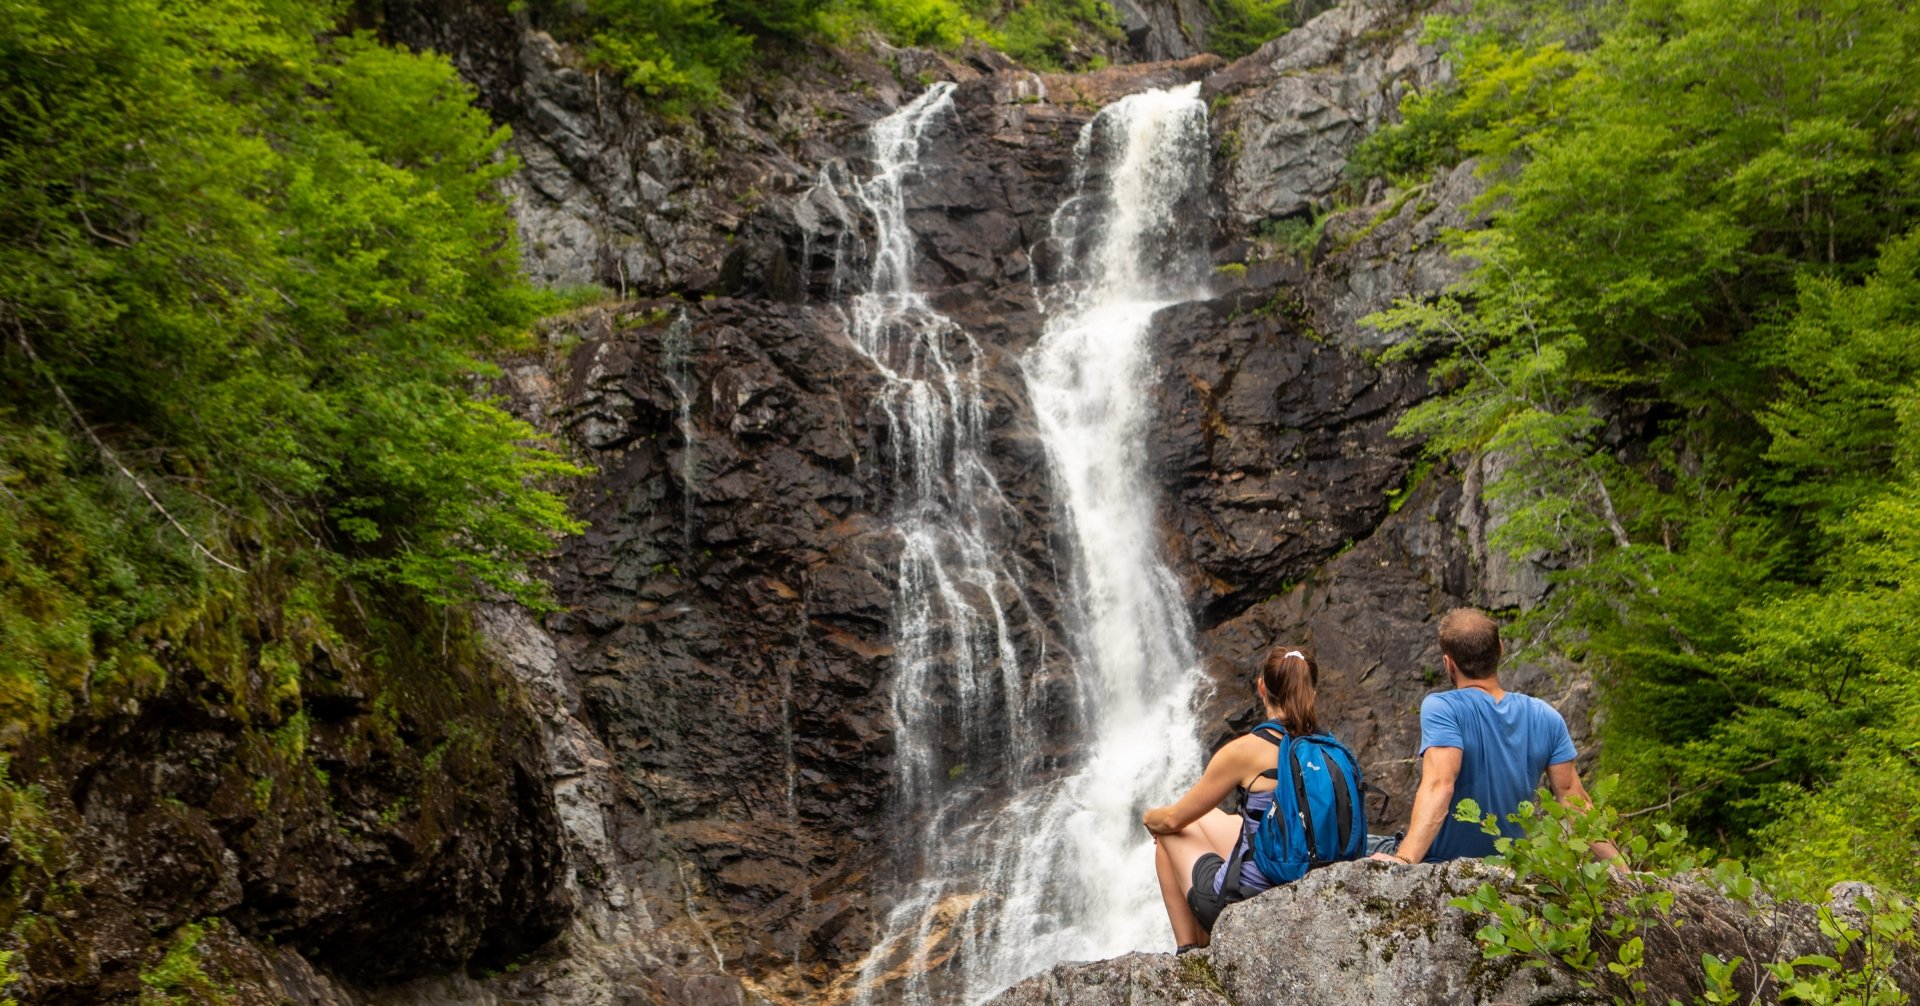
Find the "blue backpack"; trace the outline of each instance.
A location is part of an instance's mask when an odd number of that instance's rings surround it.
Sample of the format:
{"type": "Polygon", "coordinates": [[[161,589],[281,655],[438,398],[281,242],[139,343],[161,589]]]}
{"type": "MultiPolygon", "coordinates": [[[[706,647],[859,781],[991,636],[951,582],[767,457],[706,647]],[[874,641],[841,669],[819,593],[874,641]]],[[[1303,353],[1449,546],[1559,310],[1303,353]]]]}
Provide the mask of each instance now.
{"type": "Polygon", "coordinates": [[[1362,773],[1351,752],[1328,732],[1295,738],[1277,721],[1266,721],[1250,731],[1278,747],[1277,768],[1261,774],[1276,779],[1273,803],[1258,823],[1249,850],[1260,871],[1276,884],[1297,881],[1313,868],[1333,862],[1359,859],[1365,851],[1367,836],[1362,773]]]}

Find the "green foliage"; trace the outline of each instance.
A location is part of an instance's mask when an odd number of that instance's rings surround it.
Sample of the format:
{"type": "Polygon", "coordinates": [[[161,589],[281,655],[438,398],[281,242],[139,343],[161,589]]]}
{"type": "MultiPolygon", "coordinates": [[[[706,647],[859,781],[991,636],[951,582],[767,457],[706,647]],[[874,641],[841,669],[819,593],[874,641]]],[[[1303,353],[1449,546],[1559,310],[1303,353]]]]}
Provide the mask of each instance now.
{"type": "Polygon", "coordinates": [[[718,101],[726,78],[740,71],[752,51],[753,38],[740,24],[726,20],[714,0],[592,0],[585,6],[595,25],[591,35],[591,54],[599,62],[621,75],[629,86],[661,100],[663,110],[673,112],[718,101]]]}
{"type": "MultiPolygon", "coordinates": [[[[1906,906],[1895,903],[1876,904],[1862,897],[1853,906],[1858,919],[1849,919],[1822,905],[1818,915],[1821,933],[1832,941],[1833,953],[1808,955],[1767,965],[1770,975],[1779,984],[1781,1000],[1825,1006],[1899,1006],[1909,1000],[1892,976],[1897,962],[1911,955],[1917,944],[1914,915],[1906,906]]],[[[1722,996],[1717,1002],[1733,1002],[1732,996],[1722,996]]],[[[1723,977],[1718,984],[1730,985],[1723,977]]]]}
{"type": "Polygon", "coordinates": [[[1488,492],[1511,516],[1496,541],[1514,552],[1550,551],[1570,559],[1557,591],[1529,622],[1598,671],[1608,712],[1603,762],[1622,776],[1621,797],[1768,865],[1920,892],[1911,864],[1920,853],[1920,726],[1913,711],[1920,692],[1920,515],[1912,503],[1920,480],[1920,156],[1920,13],[1896,4],[1633,0],[1601,6],[1565,5],[1535,19],[1511,3],[1481,4],[1464,20],[1439,25],[1455,56],[1459,88],[1410,99],[1403,132],[1378,141],[1361,169],[1395,176],[1463,155],[1482,158],[1491,227],[1453,240],[1475,268],[1464,287],[1431,303],[1405,303],[1373,320],[1410,336],[1396,354],[1431,359],[1446,394],[1409,414],[1401,431],[1426,436],[1436,457],[1489,450],[1499,459],[1488,492]]]}
{"type": "Polygon", "coordinates": [[[1529,152],[1531,139],[1556,124],[1565,113],[1572,94],[1579,88],[1580,59],[1556,43],[1533,49],[1506,47],[1497,36],[1470,32],[1457,18],[1430,17],[1422,40],[1446,48],[1456,70],[1452,82],[1428,91],[1412,91],[1403,98],[1399,109],[1401,121],[1377,131],[1358,144],[1345,169],[1350,179],[1388,178],[1405,187],[1437,166],[1456,163],[1471,155],[1486,158],[1490,167],[1502,166],[1529,152]]]}
{"type": "Polygon", "coordinates": [[[949,49],[957,47],[968,37],[981,37],[987,29],[983,20],[958,0],[845,0],[830,7],[824,18],[828,36],[844,42],[849,41],[865,30],[877,31],[894,44],[949,49]]]}
{"type": "Polygon", "coordinates": [[[1081,51],[1091,40],[1118,41],[1124,37],[1113,8],[1103,0],[1015,0],[985,37],[988,42],[1023,64],[1042,69],[1064,69],[1085,65],[1089,55],[1081,51]]]}
{"type": "Polygon", "coordinates": [[[175,1003],[224,1003],[229,1001],[229,994],[206,973],[203,962],[205,950],[201,945],[210,930],[218,930],[220,922],[217,918],[182,926],[174,935],[173,941],[160,960],[140,974],[141,989],[140,1006],[170,1006],[175,1003]]]}
{"type": "Polygon", "coordinates": [[[1320,244],[1333,211],[1323,210],[1310,216],[1293,216],[1267,221],[1259,229],[1255,236],[1262,253],[1276,253],[1303,263],[1309,261],[1320,244]]]}
{"type": "Polygon", "coordinates": [[[443,603],[498,593],[545,604],[525,565],[578,525],[544,484],[577,473],[526,426],[473,392],[494,371],[482,357],[523,346],[530,322],[555,301],[525,284],[497,182],[516,166],[447,61],[383,46],[364,35],[332,34],[338,5],[242,0],[188,8],[159,0],[21,1],[0,24],[0,158],[9,196],[0,202],[0,718],[33,731],[55,725],[102,692],[138,699],[188,667],[235,696],[246,695],[251,659],[269,686],[253,716],[298,705],[308,647],[333,638],[330,619],[357,591],[394,589],[443,603]],[[227,637],[245,616],[281,626],[272,643],[250,648],[227,637]]]}
{"type": "Polygon", "coordinates": [[[1207,44],[1209,50],[1231,60],[1250,54],[1264,43],[1285,33],[1292,26],[1287,16],[1292,0],[1208,0],[1217,18],[1208,33],[1207,44]]]}
{"type": "MultiPolygon", "coordinates": [[[[21,785],[13,776],[10,756],[0,754],[0,835],[4,835],[6,846],[18,869],[21,864],[37,868],[58,851],[61,835],[50,823],[46,805],[46,793],[43,787],[33,784],[21,785]]],[[[14,876],[0,876],[10,886],[18,880],[14,876]]]]}
{"type": "Polygon", "coordinates": [[[1401,485],[1387,490],[1385,494],[1389,505],[1389,513],[1397,513],[1424,483],[1433,470],[1433,463],[1431,457],[1425,457],[1415,464],[1401,485]]]}
{"type": "Polygon", "coordinates": [[[1473,800],[1462,800],[1455,820],[1480,824],[1482,831],[1495,837],[1496,861],[1512,870],[1514,886],[1531,894],[1535,900],[1511,899],[1496,882],[1485,882],[1455,905],[1488,919],[1476,935],[1488,959],[1514,957],[1528,966],[1565,970],[1582,987],[1617,1003],[1637,1001],[1648,989],[1640,973],[1648,930],[1669,920],[1675,893],[1661,886],[1620,887],[1613,868],[1596,856],[1596,847],[1611,842],[1642,869],[1661,869],[1669,873],[1694,867],[1694,861],[1684,845],[1684,833],[1662,824],[1654,838],[1622,838],[1617,815],[1606,803],[1613,781],[1604,779],[1594,787],[1591,807],[1569,807],[1540,790],[1538,802],[1524,802],[1508,819],[1522,831],[1520,838],[1506,836],[1494,814],[1483,815],[1473,800]]]}
{"type": "MultiPolygon", "coordinates": [[[[1475,935],[1487,960],[1512,959],[1525,966],[1556,971],[1568,977],[1594,1000],[1618,1004],[1671,1002],[1650,989],[1645,969],[1647,941],[1658,930],[1675,930],[1686,922],[1673,916],[1676,875],[1705,881],[1755,914],[1781,909],[1773,891],[1737,861],[1725,860],[1703,869],[1683,830],[1663,823],[1654,825],[1651,836],[1627,832],[1607,799],[1613,779],[1596,784],[1592,806],[1570,808],[1544,790],[1507,819],[1521,828],[1520,838],[1506,836],[1493,815],[1483,815],[1471,799],[1462,801],[1455,816],[1496,837],[1496,863],[1512,871],[1511,880],[1483,881],[1472,893],[1451,903],[1485,920],[1475,935]],[[1630,875],[1595,857],[1604,842],[1621,851],[1637,872],[1630,875]]],[[[1767,999],[1832,1004],[1905,1003],[1891,976],[1893,963],[1920,948],[1913,905],[1898,897],[1858,898],[1849,916],[1826,904],[1816,910],[1820,931],[1832,942],[1833,952],[1757,964],[1743,971],[1744,959],[1702,954],[1697,1004],[1735,1004],[1767,999]]],[[[1808,886],[1804,876],[1783,876],[1778,883],[1800,892],[1808,886]]]]}
{"type": "MultiPolygon", "coordinates": [[[[535,5],[562,34],[588,40],[590,57],[654,100],[654,108],[667,116],[684,116],[722,101],[728,86],[744,80],[768,50],[821,41],[851,44],[870,33],[893,45],[953,49],[976,38],[1037,69],[1085,68],[1099,62],[1098,46],[1123,40],[1117,14],[1105,0],[686,0],[585,0],[584,4],[543,0],[535,5]]],[[[1262,0],[1227,0],[1259,9],[1269,5],[1262,0]]]]}

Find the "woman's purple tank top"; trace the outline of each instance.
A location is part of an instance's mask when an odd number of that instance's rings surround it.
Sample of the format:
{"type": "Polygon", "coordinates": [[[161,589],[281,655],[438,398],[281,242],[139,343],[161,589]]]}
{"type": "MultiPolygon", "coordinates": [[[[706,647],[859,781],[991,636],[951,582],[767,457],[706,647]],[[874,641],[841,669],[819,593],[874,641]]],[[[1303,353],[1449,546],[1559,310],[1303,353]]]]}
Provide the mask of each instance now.
{"type": "MultiPolygon", "coordinates": [[[[1261,818],[1274,800],[1273,790],[1246,793],[1242,808],[1243,822],[1240,839],[1234,851],[1238,852],[1249,846],[1261,818]]],[[[1249,894],[1265,890],[1274,885],[1255,864],[1253,857],[1248,853],[1241,862],[1241,889],[1249,894]]],[[[1216,872],[1213,883],[1213,892],[1221,893],[1228,864],[1224,862],[1216,872]]]]}

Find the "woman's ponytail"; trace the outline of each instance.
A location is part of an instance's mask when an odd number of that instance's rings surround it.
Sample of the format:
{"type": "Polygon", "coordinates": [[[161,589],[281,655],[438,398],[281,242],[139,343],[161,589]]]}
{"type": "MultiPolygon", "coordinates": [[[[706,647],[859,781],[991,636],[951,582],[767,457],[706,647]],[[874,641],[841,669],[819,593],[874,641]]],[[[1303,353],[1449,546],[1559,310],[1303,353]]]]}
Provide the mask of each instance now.
{"type": "Polygon", "coordinates": [[[1275,646],[1268,653],[1262,667],[1261,678],[1269,702],[1279,713],[1278,717],[1292,735],[1303,736],[1320,732],[1316,709],[1317,665],[1312,656],[1301,647],[1275,646]]]}

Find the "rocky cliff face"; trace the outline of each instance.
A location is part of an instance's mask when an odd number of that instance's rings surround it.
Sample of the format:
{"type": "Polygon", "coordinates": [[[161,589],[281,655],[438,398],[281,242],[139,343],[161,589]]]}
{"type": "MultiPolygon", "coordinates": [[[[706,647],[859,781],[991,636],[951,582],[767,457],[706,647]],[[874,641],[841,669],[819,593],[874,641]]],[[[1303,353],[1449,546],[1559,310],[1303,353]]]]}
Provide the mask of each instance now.
{"type": "MultiPolygon", "coordinates": [[[[338,1002],[346,995],[324,972],[372,984],[425,972],[502,967],[557,935],[573,910],[560,884],[564,861],[540,746],[514,679],[479,654],[430,646],[431,615],[399,605],[384,614],[421,640],[415,648],[387,639],[377,658],[354,637],[302,648],[298,630],[270,605],[224,615],[216,610],[180,638],[157,645],[166,683],[145,694],[101,697],[57,732],[19,752],[3,794],[9,826],[0,844],[9,877],[0,912],[19,945],[13,964],[27,977],[10,991],[26,1003],[89,1004],[233,988],[235,1003],[338,1002]]],[[[334,624],[355,625],[348,610],[334,624]]]]}
{"type": "MultiPolygon", "coordinates": [[[[763,995],[810,1001],[848,994],[847,970],[872,942],[897,865],[884,852],[908,822],[891,820],[891,618],[897,544],[887,528],[889,430],[875,368],[850,343],[838,297],[864,283],[871,223],[852,210],[846,186],[866,168],[865,124],[905,98],[921,71],[958,80],[953,117],[930,132],[924,175],[907,193],[922,290],[980,340],[989,390],[994,473],[1021,521],[1010,539],[1032,586],[1031,644],[1060,652],[1048,476],[1016,362],[1044,321],[1033,291],[1058,266],[1047,225],[1067,191],[1078,130],[1099,107],[1131,91],[1198,80],[1216,97],[1220,193],[1217,296],[1161,315],[1161,417],[1149,444],[1166,490],[1165,543],[1188,587],[1218,686],[1211,707],[1222,738],[1252,717],[1246,672],[1263,647],[1286,639],[1318,646],[1338,724],[1388,795],[1375,813],[1389,827],[1409,805],[1415,725],[1406,713],[1431,686],[1433,618],[1455,603],[1528,600],[1478,543],[1489,516],[1452,476],[1412,478],[1418,448],[1388,431],[1427,387],[1417,368],[1376,366],[1362,352],[1390,338],[1354,323],[1400,294],[1435,290],[1455,275],[1434,242],[1440,227],[1466,224],[1472,173],[1441,174],[1420,197],[1345,188],[1344,156],[1405,94],[1445,73],[1403,5],[1343,6],[1230,68],[1209,57],[1061,77],[907,52],[895,70],[845,57],[830,76],[799,68],[686,131],[660,125],[531,27],[495,20],[491,48],[458,47],[475,32],[399,9],[392,25],[455,52],[515,125],[528,187],[515,193],[532,269],[554,281],[597,281],[633,299],[556,322],[547,357],[512,368],[515,398],[600,471],[579,497],[593,530],[568,545],[552,576],[568,614],[507,626],[523,668],[552,694],[549,767],[573,845],[573,885],[591,910],[554,961],[494,981],[503,993],[546,1001],[615,1001],[613,988],[644,987],[647,1001],[763,995]],[[1313,264],[1261,257],[1260,224],[1328,207],[1337,196],[1363,204],[1338,214],[1313,264]]],[[[1516,683],[1585,706],[1538,668],[1525,668],[1516,683]]]]}
{"type": "MultiPolygon", "coordinates": [[[[995,1006],[1221,1006],[1286,1003],[1302,1006],[1400,1006],[1404,1004],[1512,1004],[1524,1006],[1603,1000],[1558,971],[1525,967],[1515,958],[1486,960],[1474,935],[1481,923],[1449,903],[1487,881],[1507,882],[1498,870],[1473,862],[1403,867],[1365,862],[1332,866],[1224,911],[1209,949],[1191,955],[1136,954],[1110,961],[1063,964],[1016,986],[992,1001],[995,1006]]],[[[1735,972],[1734,985],[1741,1002],[1779,1003],[1782,989],[1755,961],[1789,961],[1806,954],[1832,954],[1832,939],[1822,933],[1816,905],[1768,901],[1736,902],[1695,881],[1665,882],[1681,924],[1651,926],[1645,937],[1645,1001],[1693,1002],[1706,991],[1699,963],[1704,952],[1726,960],[1737,952],[1747,959],[1735,972]]],[[[1828,910],[1858,923],[1854,892],[1840,886],[1828,910]]],[[[1895,965],[1894,978],[1910,996],[1920,989],[1920,972],[1911,961],[1895,965]]],[[[1522,902],[1533,897],[1522,889],[1509,894],[1522,902]]]]}
{"type": "MultiPolygon", "coordinates": [[[[1029,641],[1059,650],[1048,477],[1016,362],[1044,321],[1033,291],[1058,266],[1047,223],[1066,192],[1079,128],[1101,106],[1131,91],[1198,80],[1215,99],[1219,190],[1216,297],[1166,311],[1159,320],[1161,419],[1149,443],[1166,492],[1165,542],[1188,588],[1218,685],[1211,707],[1222,739],[1252,717],[1247,668],[1276,640],[1316,645],[1338,724],[1388,796],[1374,811],[1384,827],[1405,816],[1412,786],[1413,706],[1432,685],[1434,617],[1458,602],[1527,603],[1540,586],[1483,551],[1487,512],[1453,475],[1414,477],[1417,448],[1388,431],[1427,387],[1417,368],[1376,366],[1363,353],[1390,338],[1355,323],[1401,294],[1433,291],[1456,275],[1435,241],[1441,227],[1467,224],[1472,172],[1442,173],[1420,194],[1351,190],[1341,175],[1346,155],[1412,89],[1442,79],[1445,64],[1415,41],[1417,14],[1399,3],[1342,6],[1231,67],[1207,57],[1071,76],[1037,75],[994,63],[902,52],[895,68],[839,54],[830,68],[800,62],[691,126],[665,126],[530,25],[499,16],[464,23],[419,0],[391,5],[394,33],[453,53],[510,123],[527,170],[514,196],[533,271],[553,282],[599,282],[630,299],[555,322],[547,356],[511,369],[516,400],[600,471],[579,495],[592,531],[567,545],[551,576],[569,611],[540,625],[504,614],[498,628],[547,705],[549,772],[570,837],[573,888],[586,909],[552,959],[480,987],[543,1002],[715,1001],[760,995],[809,1001],[848,995],[847,970],[872,942],[897,865],[885,853],[906,823],[888,817],[894,727],[888,705],[896,542],[888,531],[887,424],[874,367],[850,343],[838,297],[863,283],[871,224],[851,209],[846,186],[866,168],[865,125],[910,95],[921,73],[958,80],[953,118],[935,127],[907,208],[919,243],[919,287],[981,341],[990,399],[993,472],[1021,520],[1011,539],[1034,589],[1029,641]],[[1329,208],[1336,198],[1361,204],[1337,214],[1310,265],[1282,259],[1256,239],[1261,224],[1329,208]]],[[[1585,702],[1541,668],[1520,668],[1515,683],[1561,699],[1579,721],[1585,702]]],[[[1141,23],[1197,25],[1183,6],[1144,5],[1141,23]]],[[[1185,56],[1163,25],[1142,36],[1152,55],[1185,56]]],[[[459,981],[414,987],[395,1001],[452,994],[459,981]]]]}

